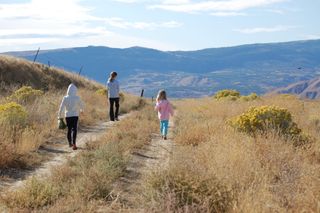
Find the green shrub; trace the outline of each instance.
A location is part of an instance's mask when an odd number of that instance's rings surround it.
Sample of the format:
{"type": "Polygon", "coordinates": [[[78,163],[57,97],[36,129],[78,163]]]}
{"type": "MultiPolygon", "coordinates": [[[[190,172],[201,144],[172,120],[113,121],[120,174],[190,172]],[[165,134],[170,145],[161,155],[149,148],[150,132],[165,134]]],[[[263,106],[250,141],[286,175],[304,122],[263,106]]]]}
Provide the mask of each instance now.
{"type": "Polygon", "coordinates": [[[11,100],[16,101],[20,103],[28,103],[33,102],[36,98],[41,96],[44,94],[43,91],[34,89],[32,87],[28,86],[24,86],[14,92],[9,98],[11,100]]]}
{"type": "Polygon", "coordinates": [[[246,96],[241,96],[240,100],[241,99],[243,101],[252,101],[257,99],[260,97],[255,93],[251,93],[250,95],[246,96]]]}
{"type": "Polygon", "coordinates": [[[307,142],[311,139],[302,133],[302,130],[298,126],[293,120],[291,113],[287,109],[274,106],[261,106],[259,107],[251,107],[248,111],[237,117],[229,121],[229,124],[237,130],[248,134],[252,136],[256,136],[257,134],[266,135],[271,131],[276,132],[279,136],[283,136],[286,138],[293,139],[295,143],[299,143],[299,144],[307,142]]]}
{"type": "Polygon", "coordinates": [[[0,105],[0,123],[4,124],[8,124],[13,126],[20,125],[22,126],[26,124],[27,114],[26,110],[20,105],[14,102],[9,102],[11,103],[8,103],[0,105]]]}
{"type": "Polygon", "coordinates": [[[232,100],[236,100],[240,98],[240,92],[239,92],[235,90],[221,90],[217,92],[214,96],[214,98],[218,100],[223,99],[232,100]]]}

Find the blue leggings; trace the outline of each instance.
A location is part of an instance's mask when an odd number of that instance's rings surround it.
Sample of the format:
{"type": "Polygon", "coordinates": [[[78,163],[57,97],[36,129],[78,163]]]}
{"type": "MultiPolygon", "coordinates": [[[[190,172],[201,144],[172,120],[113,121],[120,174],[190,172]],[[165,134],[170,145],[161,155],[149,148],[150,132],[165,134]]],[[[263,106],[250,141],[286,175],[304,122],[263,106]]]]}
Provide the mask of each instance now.
{"type": "Polygon", "coordinates": [[[169,120],[161,120],[160,123],[160,131],[162,135],[163,136],[167,136],[168,132],[169,120]]]}

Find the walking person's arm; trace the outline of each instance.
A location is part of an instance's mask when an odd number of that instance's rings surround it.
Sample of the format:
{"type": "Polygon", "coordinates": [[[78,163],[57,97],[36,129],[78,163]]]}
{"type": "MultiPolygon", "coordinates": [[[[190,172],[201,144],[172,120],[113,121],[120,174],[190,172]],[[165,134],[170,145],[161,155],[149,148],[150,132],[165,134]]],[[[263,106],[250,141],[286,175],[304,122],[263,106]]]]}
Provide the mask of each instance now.
{"type": "Polygon", "coordinates": [[[155,106],[155,111],[160,111],[160,104],[157,100],[157,102],[155,106]]]}
{"type": "Polygon", "coordinates": [[[170,102],[168,108],[169,106],[169,113],[172,115],[170,116],[174,116],[174,111],[172,106],[170,102]]]}
{"type": "Polygon", "coordinates": [[[65,111],[65,97],[64,97],[61,102],[59,109],[58,115],[58,119],[65,117],[63,114],[65,111]]]}
{"type": "Polygon", "coordinates": [[[83,113],[85,108],[85,106],[84,102],[80,99],[79,103],[79,107],[80,113],[83,113]]]}
{"type": "MultiPolygon", "coordinates": [[[[117,80],[116,88],[118,96],[120,92],[120,85],[118,81],[117,80]]],[[[120,97],[120,96],[119,95],[119,97],[120,97]]]]}

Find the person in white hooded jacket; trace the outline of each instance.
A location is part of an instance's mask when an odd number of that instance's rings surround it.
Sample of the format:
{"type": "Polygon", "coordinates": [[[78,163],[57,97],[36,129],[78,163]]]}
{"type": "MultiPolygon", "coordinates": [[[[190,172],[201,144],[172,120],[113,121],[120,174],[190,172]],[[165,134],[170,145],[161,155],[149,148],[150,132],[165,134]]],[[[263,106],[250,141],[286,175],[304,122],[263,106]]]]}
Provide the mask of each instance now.
{"type": "Polygon", "coordinates": [[[73,148],[73,150],[77,150],[76,141],[77,133],[78,121],[80,112],[83,112],[84,108],[84,104],[80,97],[77,94],[77,88],[74,84],[70,84],[67,91],[67,95],[63,97],[62,101],[60,105],[58,116],[58,119],[65,118],[66,118],[67,127],[68,127],[67,137],[69,144],[69,146],[73,148]]]}

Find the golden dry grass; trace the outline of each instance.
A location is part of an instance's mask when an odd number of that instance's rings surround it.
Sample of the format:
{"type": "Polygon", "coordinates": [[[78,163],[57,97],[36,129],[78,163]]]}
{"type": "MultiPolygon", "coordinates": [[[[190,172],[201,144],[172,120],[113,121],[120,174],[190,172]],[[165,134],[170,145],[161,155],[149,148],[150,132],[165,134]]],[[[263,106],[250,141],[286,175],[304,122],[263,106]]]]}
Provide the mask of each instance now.
{"type": "Polygon", "coordinates": [[[0,83],[1,81],[0,90],[1,93],[9,91],[10,93],[12,88],[17,87],[26,86],[24,85],[30,86],[36,89],[40,89],[45,91],[60,90],[68,86],[71,82],[75,84],[79,87],[94,90],[101,88],[101,85],[96,82],[87,79],[61,69],[53,67],[49,67],[43,64],[33,63],[24,59],[8,56],[0,55],[0,83]]]}
{"type": "Polygon", "coordinates": [[[320,212],[320,165],[319,120],[320,116],[319,109],[319,101],[302,101],[290,96],[273,96],[251,102],[235,101],[216,101],[211,98],[203,99],[177,101],[178,114],[175,125],[175,141],[178,146],[173,155],[169,169],[151,176],[147,184],[149,191],[147,198],[150,210],[157,212],[320,212]],[[293,119],[303,131],[316,138],[315,142],[306,147],[294,147],[291,141],[287,141],[271,133],[267,137],[263,136],[254,138],[236,131],[226,124],[227,120],[244,112],[251,106],[260,106],[262,105],[274,105],[286,108],[293,114],[293,119]],[[200,187],[198,183],[214,180],[213,184],[200,187]],[[210,192],[211,188],[218,189],[210,192]],[[192,183],[196,180],[197,184],[192,183]]]}
{"type": "Polygon", "coordinates": [[[52,176],[45,180],[33,178],[29,180],[25,187],[13,192],[8,193],[1,197],[1,204],[5,204],[9,211],[58,212],[95,212],[99,208],[108,209],[110,203],[113,199],[112,194],[112,183],[122,175],[126,167],[126,163],[133,148],[142,146],[146,143],[151,140],[151,134],[158,130],[158,121],[155,113],[149,104],[139,111],[133,112],[131,116],[121,121],[111,129],[107,130],[106,135],[98,141],[94,141],[88,144],[87,149],[71,160],[65,165],[61,167],[54,168],[52,176]]]}
{"type": "MultiPolygon", "coordinates": [[[[80,118],[80,125],[92,125],[102,121],[107,121],[109,104],[106,96],[100,95],[96,93],[97,89],[103,88],[103,85],[76,75],[54,68],[50,68],[41,64],[33,64],[25,60],[7,56],[0,56],[0,104],[4,104],[13,101],[18,101],[27,112],[27,124],[23,126],[14,126],[7,123],[1,123],[0,128],[1,132],[0,137],[0,168],[23,167],[28,167],[38,165],[43,160],[37,151],[40,146],[50,141],[61,140],[64,136],[65,132],[57,129],[57,112],[61,101],[67,90],[69,83],[72,82],[79,87],[79,95],[85,103],[85,112],[80,118]],[[20,101],[11,98],[13,93],[20,88],[21,85],[29,85],[44,92],[44,94],[40,94],[29,99],[33,101],[20,101]]],[[[120,109],[121,113],[126,113],[132,110],[138,109],[141,105],[139,98],[125,93],[124,101],[121,105],[120,109]]]]}

